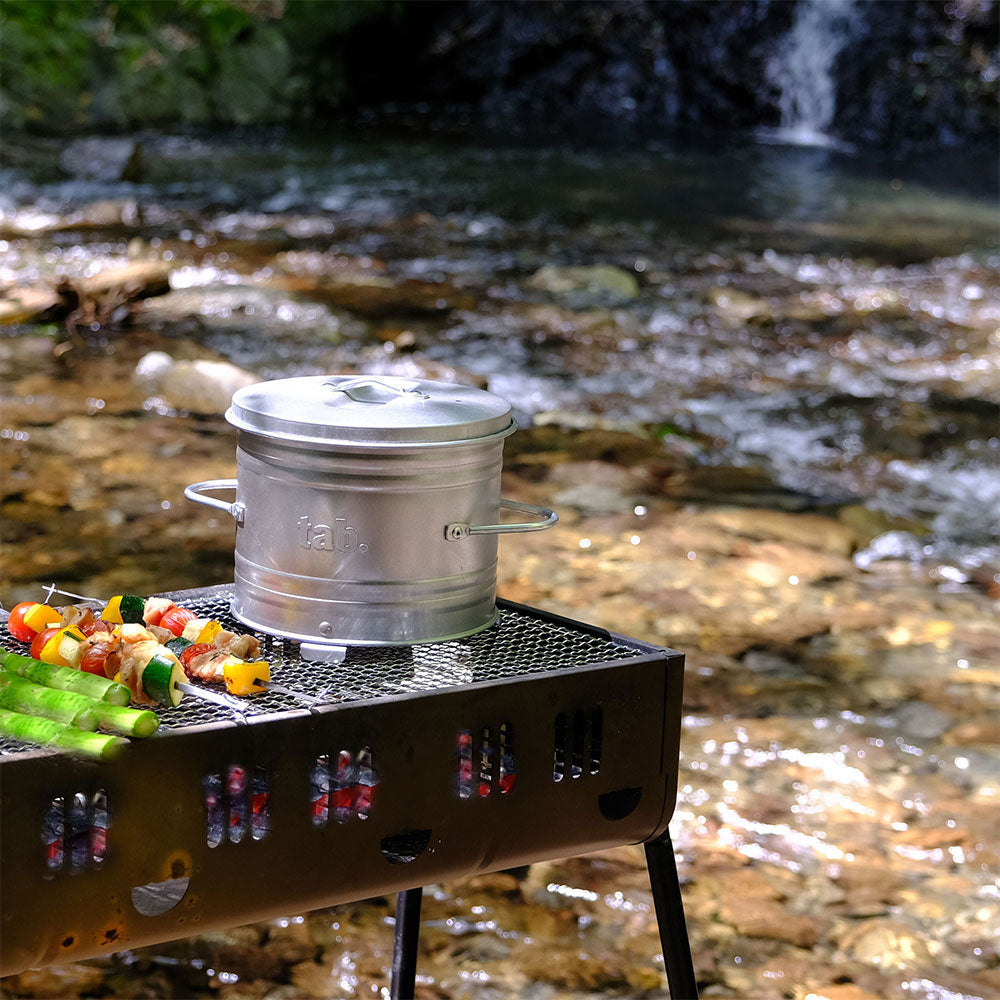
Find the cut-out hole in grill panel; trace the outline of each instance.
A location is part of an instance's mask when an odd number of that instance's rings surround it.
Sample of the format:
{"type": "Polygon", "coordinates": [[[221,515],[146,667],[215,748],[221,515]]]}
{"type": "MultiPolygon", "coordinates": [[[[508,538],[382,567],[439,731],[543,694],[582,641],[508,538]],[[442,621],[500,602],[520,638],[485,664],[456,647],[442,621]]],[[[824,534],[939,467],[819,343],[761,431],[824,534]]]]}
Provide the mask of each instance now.
{"type": "Polygon", "coordinates": [[[565,713],[558,713],[555,718],[554,725],[553,781],[560,782],[567,774],[567,719],[565,713]]]}
{"type": "Polygon", "coordinates": [[[359,751],[357,769],[357,792],[354,802],[354,813],[359,819],[364,820],[370,816],[373,808],[376,791],[379,784],[379,777],[374,762],[372,751],[370,747],[366,746],[359,751]]]}
{"type": "Polygon", "coordinates": [[[493,749],[492,733],[490,727],[483,727],[481,734],[481,740],[479,758],[478,793],[479,797],[483,798],[488,797],[492,789],[493,749]]]}
{"type": "Polygon", "coordinates": [[[65,828],[64,799],[60,796],[53,799],[46,810],[43,822],[42,841],[45,854],[46,867],[51,871],[57,871],[62,867],[65,857],[65,828]]]}
{"type": "Polygon", "coordinates": [[[221,844],[226,832],[226,814],[223,796],[223,790],[222,777],[217,773],[209,773],[203,779],[203,802],[205,810],[206,828],[206,843],[211,849],[221,844]]]}
{"type": "Polygon", "coordinates": [[[251,833],[254,841],[262,840],[270,831],[270,778],[266,769],[259,765],[254,768],[251,784],[250,802],[251,806],[251,833]]]}
{"type": "Polygon", "coordinates": [[[110,818],[107,793],[103,788],[93,793],[77,792],[67,796],[58,796],[52,799],[45,812],[42,823],[42,839],[46,868],[53,873],[62,870],[75,874],[90,868],[99,868],[107,857],[110,818]]]}
{"type": "Polygon", "coordinates": [[[513,789],[516,781],[517,765],[514,751],[513,728],[509,722],[503,722],[500,727],[499,779],[498,783],[500,794],[509,794],[513,789]]]}
{"type": "Polygon", "coordinates": [[[341,750],[337,755],[336,771],[333,779],[331,796],[335,818],[338,823],[347,823],[353,815],[355,803],[358,792],[358,770],[350,750],[341,750]]]}
{"type": "Polygon", "coordinates": [[[416,860],[426,849],[429,843],[431,835],[431,830],[424,829],[408,831],[385,837],[380,841],[380,851],[389,863],[394,865],[407,864],[416,860]]]}
{"type": "Polygon", "coordinates": [[[473,749],[471,731],[462,729],[457,734],[456,746],[457,760],[457,784],[459,797],[465,799],[471,797],[473,789],[473,749]]]}
{"type": "Polygon", "coordinates": [[[330,782],[329,759],[328,755],[320,755],[314,763],[310,776],[310,797],[311,819],[313,826],[324,827],[328,823],[330,808],[330,782]]]}
{"type": "Polygon", "coordinates": [[[108,831],[111,823],[106,790],[101,789],[94,793],[92,800],[92,816],[89,840],[90,861],[96,866],[101,866],[107,857],[108,843],[108,831]]]}
{"type": "Polygon", "coordinates": [[[641,787],[628,787],[601,794],[598,798],[598,804],[601,814],[607,819],[613,821],[624,819],[636,809],[641,799],[642,791],[641,787]]]}
{"type": "Polygon", "coordinates": [[[567,777],[576,779],[587,774],[595,775],[600,771],[603,748],[603,732],[604,726],[603,709],[598,705],[589,710],[577,709],[570,714],[560,712],[554,718],[553,761],[553,780],[558,783],[567,777]]]}

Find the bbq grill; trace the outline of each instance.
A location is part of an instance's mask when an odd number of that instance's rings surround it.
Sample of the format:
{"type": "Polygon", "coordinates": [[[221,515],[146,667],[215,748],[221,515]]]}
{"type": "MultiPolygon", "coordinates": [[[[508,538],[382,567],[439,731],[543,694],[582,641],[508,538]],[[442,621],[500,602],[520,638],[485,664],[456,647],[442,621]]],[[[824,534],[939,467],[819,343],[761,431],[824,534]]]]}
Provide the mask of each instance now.
{"type": "MultiPolygon", "coordinates": [[[[465,639],[417,645],[314,650],[306,661],[298,642],[259,633],[263,655],[272,666],[268,693],[239,700],[209,688],[160,713],[161,728],[150,740],[134,740],[118,760],[95,763],[9,741],[0,742],[0,863],[3,873],[2,974],[162,942],[197,933],[398,891],[393,997],[412,991],[419,917],[420,885],[638,842],[644,842],[672,997],[696,997],[673,851],[667,832],[676,794],[683,655],[504,600],[495,625],[465,639]]],[[[231,585],[164,595],[239,632],[230,612],[231,585]]],[[[0,640],[6,648],[24,651],[3,629],[0,640]]]]}

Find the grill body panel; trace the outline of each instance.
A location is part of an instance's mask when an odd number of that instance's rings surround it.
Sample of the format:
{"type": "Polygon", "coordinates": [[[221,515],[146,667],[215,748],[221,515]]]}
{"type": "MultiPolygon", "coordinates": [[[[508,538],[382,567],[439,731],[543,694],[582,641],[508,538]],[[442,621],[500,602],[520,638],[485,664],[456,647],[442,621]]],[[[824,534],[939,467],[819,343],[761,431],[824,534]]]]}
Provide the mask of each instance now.
{"type": "MultiPolygon", "coordinates": [[[[180,709],[163,713],[160,733],[145,741],[133,741],[119,760],[103,765],[7,744],[0,759],[0,860],[4,880],[2,973],[169,940],[202,931],[363,898],[450,878],[652,839],[667,827],[676,794],[683,660],[681,655],[502,601],[497,625],[466,640],[412,648],[352,648],[341,664],[304,664],[290,640],[268,640],[273,679],[313,696],[329,688],[334,701],[309,710],[273,692],[254,700],[243,717],[187,696],[180,709]],[[52,803],[63,822],[61,863],[52,865],[52,803]],[[101,861],[94,832],[102,821],[107,825],[101,861]]],[[[171,596],[193,609],[222,618],[231,590],[217,588],[171,596]]]]}

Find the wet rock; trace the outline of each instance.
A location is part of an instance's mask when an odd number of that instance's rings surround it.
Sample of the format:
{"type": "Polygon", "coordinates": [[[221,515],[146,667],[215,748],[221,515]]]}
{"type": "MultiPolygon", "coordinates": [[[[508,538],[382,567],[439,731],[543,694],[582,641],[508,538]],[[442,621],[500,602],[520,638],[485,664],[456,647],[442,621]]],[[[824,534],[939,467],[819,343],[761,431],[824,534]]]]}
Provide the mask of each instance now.
{"type": "Polygon", "coordinates": [[[600,265],[569,267],[546,265],[531,275],[526,284],[530,289],[562,297],[578,305],[606,300],[628,301],[636,297],[639,291],[638,282],[634,275],[612,265],[600,265]]]}
{"type": "Polygon", "coordinates": [[[3,979],[3,987],[20,997],[54,998],[54,1000],[64,1000],[87,995],[99,989],[104,979],[104,970],[80,962],[61,965],[55,965],[39,970],[29,970],[12,977],[3,979]]]}
{"type": "Polygon", "coordinates": [[[716,308],[726,324],[732,327],[737,328],[750,321],[761,321],[774,318],[774,310],[766,301],[728,286],[709,289],[706,297],[708,302],[716,308]]]}
{"type": "Polygon", "coordinates": [[[774,900],[732,897],[723,900],[719,910],[720,919],[734,927],[739,933],[752,938],[761,938],[785,941],[798,947],[809,948],[816,944],[819,936],[818,924],[813,917],[803,914],[796,914],[774,900]]]}
{"type": "Polygon", "coordinates": [[[754,539],[787,542],[841,556],[849,556],[853,548],[853,532],[833,519],[810,514],[787,514],[779,511],[759,510],[752,511],[726,508],[705,512],[705,523],[715,524],[727,532],[754,539]]]}
{"type": "Polygon", "coordinates": [[[32,320],[42,320],[56,316],[67,308],[62,295],[53,288],[45,286],[10,288],[0,299],[0,326],[19,324],[32,320]]]}
{"type": "Polygon", "coordinates": [[[937,739],[953,725],[953,717],[921,701],[914,701],[901,706],[893,712],[901,732],[911,738],[930,740],[937,739]]]}
{"type": "MultiPolygon", "coordinates": [[[[817,1000],[880,1000],[880,996],[865,989],[853,983],[834,983],[810,989],[805,996],[817,1000]]],[[[804,996],[801,1000],[807,1000],[804,996]]]]}
{"type": "Polygon", "coordinates": [[[154,352],[142,358],[135,370],[135,378],[148,392],[157,394],[170,406],[178,410],[205,415],[225,413],[236,390],[261,381],[260,377],[227,362],[207,360],[177,361],[162,352],[154,352]]]}
{"type": "Polygon", "coordinates": [[[119,138],[95,136],[75,139],[66,144],[59,155],[59,166],[71,176],[108,181],[124,181],[137,182],[141,180],[144,173],[142,145],[133,139],[125,137],[119,138]]]}
{"type": "Polygon", "coordinates": [[[906,925],[892,919],[876,918],[848,931],[841,940],[841,946],[856,960],[862,963],[875,966],[883,970],[902,969],[931,965],[932,959],[923,935],[906,925]]]}

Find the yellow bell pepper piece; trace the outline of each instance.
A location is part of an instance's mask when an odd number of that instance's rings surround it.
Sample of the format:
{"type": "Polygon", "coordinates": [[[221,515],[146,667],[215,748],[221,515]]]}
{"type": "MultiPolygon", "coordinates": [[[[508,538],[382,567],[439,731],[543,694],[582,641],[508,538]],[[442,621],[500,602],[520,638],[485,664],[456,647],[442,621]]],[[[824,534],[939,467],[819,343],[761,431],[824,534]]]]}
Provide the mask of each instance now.
{"type": "Polygon", "coordinates": [[[81,658],[82,652],[78,646],[86,637],[76,625],[59,630],[46,642],[41,651],[40,659],[44,662],[56,665],[76,668],[81,658]]]}
{"type": "Polygon", "coordinates": [[[228,692],[233,695],[242,696],[263,692],[267,689],[260,685],[258,681],[266,681],[270,679],[269,663],[265,661],[246,661],[230,656],[223,664],[225,681],[228,692]]]}
{"type": "Polygon", "coordinates": [[[103,620],[114,623],[122,623],[123,621],[121,614],[120,607],[122,599],[122,594],[111,598],[102,612],[100,617],[103,620]]]}
{"type": "Polygon", "coordinates": [[[61,620],[61,613],[50,606],[43,604],[35,604],[23,617],[23,623],[37,633],[48,627],[57,623],[61,620]]]}

